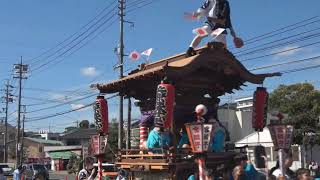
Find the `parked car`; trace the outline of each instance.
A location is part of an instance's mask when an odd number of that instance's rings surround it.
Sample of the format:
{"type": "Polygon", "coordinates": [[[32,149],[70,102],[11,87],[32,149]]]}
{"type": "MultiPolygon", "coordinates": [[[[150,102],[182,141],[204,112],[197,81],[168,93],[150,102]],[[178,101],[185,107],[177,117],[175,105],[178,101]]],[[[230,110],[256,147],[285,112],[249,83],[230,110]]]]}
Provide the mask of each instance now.
{"type": "Polygon", "coordinates": [[[0,167],[2,170],[4,174],[4,176],[12,176],[13,174],[13,168],[9,167],[9,165],[4,163],[2,163],[1,162],[0,167]]]}
{"type": "Polygon", "coordinates": [[[25,174],[25,180],[49,180],[49,173],[45,165],[41,164],[24,164],[23,166],[25,169],[24,176],[25,174]]]}

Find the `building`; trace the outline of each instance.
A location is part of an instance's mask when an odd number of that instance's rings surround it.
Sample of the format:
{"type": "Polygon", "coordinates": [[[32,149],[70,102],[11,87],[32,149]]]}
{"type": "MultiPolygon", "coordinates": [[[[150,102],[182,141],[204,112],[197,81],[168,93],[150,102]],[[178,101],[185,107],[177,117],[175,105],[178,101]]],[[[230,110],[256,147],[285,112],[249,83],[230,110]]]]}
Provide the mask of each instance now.
{"type": "Polygon", "coordinates": [[[41,159],[47,157],[45,156],[44,147],[47,146],[61,146],[64,144],[60,141],[52,140],[48,140],[35,138],[25,137],[24,140],[24,147],[28,158],[37,159],[41,159]]]}
{"type": "MultiPolygon", "coordinates": [[[[230,143],[234,143],[236,147],[242,147],[247,146],[248,157],[254,162],[254,148],[258,145],[263,145],[265,148],[269,167],[273,167],[276,163],[277,157],[277,152],[275,151],[269,130],[266,128],[261,132],[256,132],[252,127],[252,115],[253,101],[253,97],[247,97],[235,100],[236,104],[236,107],[223,105],[218,110],[218,115],[219,119],[223,125],[227,128],[230,133],[230,143]]],[[[297,169],[301,166],[301,162],[303,158],[303,149],[299,146],[292,146],[292,148],[294,163],[292,167],[293,169],[297,169]]],[[[267,124],[269,124],[274,115],[268,113],[267,118],[267,124]]]]}
{"type": "Polygon", "coordinates": [[[50,169],[54,171],[66,170],[69,159],[73,156],[75,156],[79,158],[83,155],[85,155],[84,149],[86,149],[82,146],[45,146],[44,148],[45,156],[51,160],[51,165],[50,169]]]}
{"type": "MultiPolygon", "coordinates": [[[[14,162],[15,156],[15,140],[16,128],[11,125],[8,123],[7,129],[7,133],[8,151],[8,162],[14,162]]],[[[0,124],[0,162],[4,162],[4,139],[5,127],[5,123],[3,122],[1,123],[0,124]]]]}
{"type": "Polygon", "coordinates": [[[240,98],[235,100],[236,104],[237,104],[236,107],[238,111],[252,111],[253,103],[253,97],[243,97],[245,98],[240,98]]]}
{"type": "Polygon", "coordinates": [[[35,138],[39,138],[47,140],[59,140],[60,138],[60,133],[53,133],[49,131],[45,130],[43,130],[39,131],[37,134],[33,134],[31,137],[35,138]]]}
{"type": "Polygon", "coordinates": [[[80,128],[72,130],[71,131],[64,134],[60,137],[62,142],[66,145],[68,146],[81,145],[85,147],[88,147],[90,139],[92,135],[96,135],[97,134],[97,130],[94,128],[89,128],[87,129],[83,128],[80,128]]]}

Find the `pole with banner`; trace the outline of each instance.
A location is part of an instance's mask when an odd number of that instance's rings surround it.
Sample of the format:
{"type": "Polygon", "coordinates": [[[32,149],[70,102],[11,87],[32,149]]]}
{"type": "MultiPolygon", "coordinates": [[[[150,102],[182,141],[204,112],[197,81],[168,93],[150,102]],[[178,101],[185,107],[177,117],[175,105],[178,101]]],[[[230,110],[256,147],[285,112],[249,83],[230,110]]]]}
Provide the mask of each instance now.
{"type": "Polygon", "coordinates": [[[278,151],[279,163],[279,167],[281,171],[282,175],[282,178],[284,178],[286,171],[284,167],[284,161],[286,153],[287,152],[290,150],[292,142],[293,136],[293,130],[294,130],[293,126],[285,123],[282,120],[284,116],[279,116],[277,117],[282,117],[277,119],[279,120],[271,120],[271,122],[268,126],[274,146],[276,151],[278,151]]]}
{"type": "Polygon", "coordinates": [[[206,106],[199,104],[196,108],[197,118],[197,122],[193,123],[189,123],[185,124],[186,129],[192,150],[193,153],[196,153],[196,161],[198,165],[199,176],[199,180],[204,180],[208,178],[205,172],[206,170],[204,153],[208,151],[209,150],[209,146],[212,142],[212,135],[214,128],[213,129],[213,124],[207,123],[205,123],[201,120],[203,120],[202,116],[203,116],[207,113],[207,109],[206,106]]]}
{"type": "Polygon", "coordinates": [[[93,147],[94,151],[94,153],[96,156],[98,160],[98,180],[102,180],[102,164],[105,151],[105,144],[106,140],[101,140],[104,139],[108,134],[108,125],[109,127],[108,120],[108,105],[106,99],[102,96],[97,96],[96,103],[95,101],[94,108],[94,117],[97,130],[98,134],[92,137],[93,139],[92,141],[95,147],[93,147]]]}

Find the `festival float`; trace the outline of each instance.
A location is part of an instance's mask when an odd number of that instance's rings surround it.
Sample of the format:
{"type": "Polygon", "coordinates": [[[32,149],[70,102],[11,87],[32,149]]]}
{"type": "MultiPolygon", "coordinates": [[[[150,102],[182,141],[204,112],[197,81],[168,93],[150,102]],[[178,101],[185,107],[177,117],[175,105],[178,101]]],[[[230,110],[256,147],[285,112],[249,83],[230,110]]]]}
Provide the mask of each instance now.
{"type": "MultiPolygon", "coordinates": [[[[234,157],[241,153],[237,150],[226,145],[221,152],[210,151],[208,147],[212,141],[214,128],[208,118],[218,119],[217,108],[220,100],[219,97],[227,93],[232,93],[237,90],[241,90],[241,87],[247,82],[255,84],[263,84],[264,80],[269,77],[278,76],[280,73],[258,74],[252,74],[238,61],[232,53],[225,48],[223,44],[215,42],[211,42],[205,47],[197,49],[195,55],[188,57],[183,53],[148,64],[142,64],[126,76],[122,78],[106,84],[97,84],[97,87],[101,94],[112,94],[117,93],[137,100],[142,114],[140,125],[140,147],[127,149],[124,148],[119,150],[117,159],[115,163],[117,167],[127,171],[129,179],[139,178],[144,179],[187,179],[190,174],[196,174],[201,179],[205,179],[205,172],[211,172],[212,176],[227,176],[226,174],[230,173],[234,165],[234,157]],[[161,124],[172,135],[173,149],[163,149],[152,153],[145,146],[148,135],[153,126],[152,124],[161,124]],[[180,129],[185,129],[187,133],[190,144],[189,148],[177,149],[180,129]],[[203,105],[202,108],[195,109],[199,104],[203,105]]],[[[255,111],[253,119],[253,128],[260,132],[266,125],[265,115],[266,111],[267,94],[264,88],[258,88],[255,94],[255,111]]],[[[107,130],[103,128],[108,126],[100,122],[96,122],[101,124],[99,134],[104,135],[107,130]]],[[[99,120],[99,116],[107,116],[107,113],[102,114],[98,111],[95,118],[99,120]]],[[[106,105],[99,96],[97,105],[106,105]]]]}

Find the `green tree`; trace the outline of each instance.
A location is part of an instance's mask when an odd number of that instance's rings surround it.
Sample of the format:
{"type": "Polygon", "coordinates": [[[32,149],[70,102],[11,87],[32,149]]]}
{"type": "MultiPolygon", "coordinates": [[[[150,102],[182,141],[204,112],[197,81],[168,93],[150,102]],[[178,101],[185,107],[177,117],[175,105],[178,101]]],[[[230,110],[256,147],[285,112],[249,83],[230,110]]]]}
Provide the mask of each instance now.
{"type": "Polygon", "coordinates": [[[109,124],[109,128],[108,143],[113,151],[116,151],[117,150],[118,142],[118,124],[117,119],[113,118],[109,124]]]}
{"type": "Polygon", "coordinates": [[[300,145],[306,143],[320,144],[320,137],[312,138],[314,142],[310,142],[310,138],[305,138],[308,133],[318,133],[319,122],[320,110],[320,91],[315,89],[313,85],[308,83],[297,83],[299,84],[288,85],[290,86],[281,85],[275,90],[270,94],[269,103],[269,110],[271,111],[276,110],[289,115],[288,119],[286,121],[291,124],[294,125],[295,129],[293,143],[300,145]]]}
{"type": "Polygon", "coordinates": [[[90,124],[88,120],[83,120],[79,123],[79,127],[83,129],[88,129],[89,128],[89,124],[90,124]]]}

